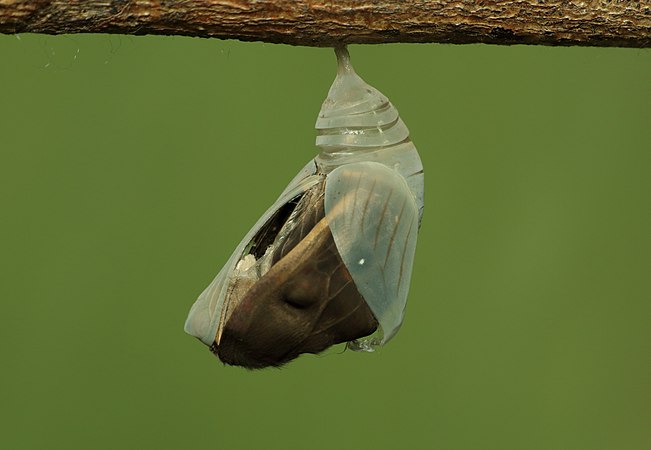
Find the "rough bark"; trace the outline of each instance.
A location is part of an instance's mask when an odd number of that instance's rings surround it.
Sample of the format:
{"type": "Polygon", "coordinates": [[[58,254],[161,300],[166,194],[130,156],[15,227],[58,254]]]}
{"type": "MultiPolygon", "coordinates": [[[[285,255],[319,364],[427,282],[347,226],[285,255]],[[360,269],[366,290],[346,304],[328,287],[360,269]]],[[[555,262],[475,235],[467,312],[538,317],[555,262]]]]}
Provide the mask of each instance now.
{"type": "Polygon", "coordinates": [[[344,43],[422,42],[562,45],[651,47],[651,1],[605,0],[338,0],[325,1],[305,0],[184,0],[176,1],[156,0],[0,0],[0,33],[32,32],[50,34],[77,33],[101,33],[179,35],[315,46],[333,46],[344,43]]]}

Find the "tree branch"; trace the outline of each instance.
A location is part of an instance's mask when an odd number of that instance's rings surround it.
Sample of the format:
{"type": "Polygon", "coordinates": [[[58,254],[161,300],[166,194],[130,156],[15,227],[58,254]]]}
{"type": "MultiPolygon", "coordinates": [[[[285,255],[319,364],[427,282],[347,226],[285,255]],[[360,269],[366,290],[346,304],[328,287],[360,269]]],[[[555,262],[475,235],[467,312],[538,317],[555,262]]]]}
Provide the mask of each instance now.
{"type": "Polygon", "coordinates": [[[181,0],[177,1],[161,0],[0,0],[0,33],[32,32],[49,34],[84,33],[154,34],[220,38],[314,46],[333,46],[343,43],[369,43],[414,42],[518,44],[651,47],[651,0],[387,0],[181,0]]]}

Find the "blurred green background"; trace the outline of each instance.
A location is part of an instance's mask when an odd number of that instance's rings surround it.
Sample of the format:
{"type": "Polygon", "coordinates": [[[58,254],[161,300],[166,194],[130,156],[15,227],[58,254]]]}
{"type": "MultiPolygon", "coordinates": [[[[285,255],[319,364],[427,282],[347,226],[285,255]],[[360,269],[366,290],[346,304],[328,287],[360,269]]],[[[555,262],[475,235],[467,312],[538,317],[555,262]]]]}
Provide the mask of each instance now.
{"type": "Polygon", "coordinates": [[[321,356],[306,355],[284,368],[254,372],[223,366],[202,344],[181,330],[190,305],[221,267],[244,234],[315,151],[313,122],[336,71],[332,50],[183,38],[92,35],[58,36],[0,36],[0,273],[0,355],[0,447],[4,449],[367,449],[432,448],[450,450],[643,450],[651,447],[651,50],[618,49],[424,45],[353,46],[350,51],[358,73],[393,100],[411,131],[426,169],[426,203],[405,324],[395,339],[377,355],[330,351],[321,356]]]}

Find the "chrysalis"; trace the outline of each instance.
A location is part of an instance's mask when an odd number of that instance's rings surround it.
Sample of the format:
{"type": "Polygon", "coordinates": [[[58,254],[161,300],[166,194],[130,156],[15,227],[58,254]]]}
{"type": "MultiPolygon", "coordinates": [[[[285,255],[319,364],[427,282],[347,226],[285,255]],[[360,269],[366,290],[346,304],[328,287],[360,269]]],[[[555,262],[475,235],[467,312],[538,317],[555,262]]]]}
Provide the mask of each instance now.
{"type": "Polygon", "coordinates": [[[336,49],[338,64],[337,74],[316,121],[318,156],[307,164],[243,239],[221,271],[193,305],[185,325],[185,330],[205,343],[224,363],[252,368],[279,366],[304,353],[318,353],[335,344],[347,342],[350,349],[370,351],[392,339],[402,322],[409,287],[418,230],[423,208],[423,170],[421,160],[397,111],[385,96],[367,84],[354,72],[346,48],[336,49]]]}

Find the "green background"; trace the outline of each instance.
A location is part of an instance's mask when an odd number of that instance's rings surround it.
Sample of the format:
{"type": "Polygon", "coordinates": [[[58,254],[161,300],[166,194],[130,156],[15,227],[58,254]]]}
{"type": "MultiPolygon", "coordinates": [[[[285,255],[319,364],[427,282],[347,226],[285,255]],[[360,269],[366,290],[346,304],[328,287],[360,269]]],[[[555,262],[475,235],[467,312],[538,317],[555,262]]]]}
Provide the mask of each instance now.
{"type": "Polygon", "coordinates": [[[315,151],[313,122],[336,71],[332,50],[253,43],[161,37],[0,35],[0,318],[0,447],[4,449],[367,449],[432,448],[450,450],[646,450],[651,448],[651,59],[650,50],[432,45],[353,46],[350,51],[358,73],[393,100],[411,131],[426,169],[426,202],[405,324],[395,339],[378,354],[357,354],[336,349],[321,356],[306,355],[284,368],[252,372],[223,365],[181,329],[190,305],[219,269],[244,234],[315,151]]]}

